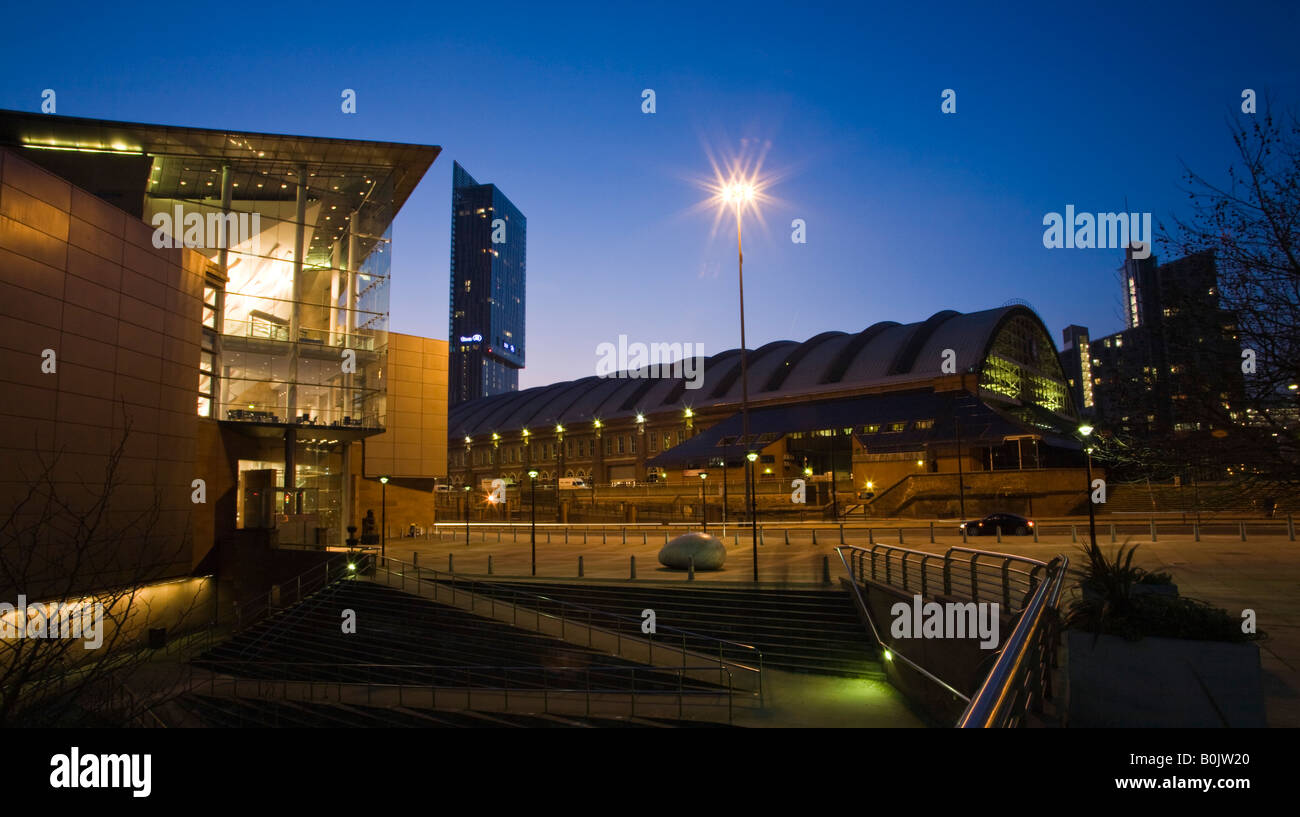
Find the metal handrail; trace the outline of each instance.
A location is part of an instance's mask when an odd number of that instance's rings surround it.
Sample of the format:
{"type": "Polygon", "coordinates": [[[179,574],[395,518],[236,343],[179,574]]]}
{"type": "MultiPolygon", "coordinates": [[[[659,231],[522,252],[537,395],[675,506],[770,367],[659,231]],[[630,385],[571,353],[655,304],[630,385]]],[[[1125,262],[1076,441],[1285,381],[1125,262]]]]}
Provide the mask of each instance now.
{"type": "MultiPolygon", "coordinates": [[[[1001,647],[997,660],[973,696],[964,696],[901,654],[894,646],[888,647],[890,653],[969,703],[956,725],[960,727],[1004,726],[1017,724],[1024,708],[1035,703],[1032,691],[1026,698],[1017,694],[1017,686],[1032,672],[1037,673],[1036,682],[1040,687],[1049,684],[1045,662],[1050,662],[1050,615],[1059,602],[1069,561],[1063,553],[1048,563],[1026,557],[965,547],[951,547],[942,555],[889,545],[874,545],[870,550],[854,546],[836,547],[863,609],[867,609],[858,586],[869,570],[872,580],[898,587],[891,570],[891,555],[899,555],[902,589],[912,589],[909,585],[908,561],[915,556],[921,595],[927,595],[927,568],[933,559],[943,571],[940,585],[946,595],[954,593],[953,569],[968,573],[969,588],[971,600],[978,600],[981,578],[988,579],[990,569],[1000,580],[999,594],[1007,609],[1013,609],[1011,589],[1027,588],[1028,592],[1012,634],[1001,647]],[[1001,560],[999,565],[980,564],[980,556],[1001,560]],[[877,568],[877,551],[884,551],[882,570],[877,568]],[[970,558],[956,559],[959,554],[970,558]]],[[[878,643],[885,645],[869,614],[867,620],[878,643]]]]}
{"type": "MultiPolygon", "coordinates": [[[[1050,641],[1056,633],[1049,632],[1055,623],[1050,614],[1058,603],[1069,564],[1069,558],[1061,554],[1049,566],[1050,578],[1039,586],[1022,613],[1015,628],[1000,652],[998,659],[957,723],[958,728],[996,727],[1018,724],[1020,697],[1016,694],[1018,682],[1030,672],[1038,673],[1041,677],[1037,684],[1045,684],[1048,669],[1043,661],[1052,661],[1050,641]],[[1040,650],[1046,655],[1037,655],[1040,650]]],[[[1031,690],[1024,707],[1033,706],[1034,694],[1031,690]]]]}
{"type": "MultiPolygon", "coordinates": [[[[970,697],[962,693],[893,647],[884,647],[885,643],[876,627],[872,618],[868,613],[865,617],[877,644],[883,649],[887,649],[890,655],[889,661],[896,657],[901,660],[910,667],[963,701],[969,701],[970,697]]],[[[851,578],[850,583],[857,598],[861,609],[865,611],[869,610],[858,586],[858,579],[842,551],[856,549],[844,546],[834,548],[851,578]]]]}
{"type": "MultiPolygon", "coordinates": [[[[432,573],[434,581],[450,582],[454,588],[457,581],[464,585],[489,587],[501,594],[509,593],[512,605],[521,596],[558,605],[563,609],[577,610],[586,614],[586,622],[589,628],[594,615],[623,624],[633,623],[638,631],[642,622],[639,618],[612,613],[534,593],[522,592],[517,587],[507,587],[491,582],[461,577],[432,568],[411,564],[397,558],[387,557],[384,561],[415,571],[417,581],[426,573],[432,573]]],[[[686,637],[718,645],[719,663],[731,664],[741,670],[758,673],[760,697],[762,688],[762,652],[756,646],[673,627],[656,625],[656,635],[660,630],[682,635],[683,653],[686,653],[686,637]],[[752,656],[755,666],[749,666],[739,661],[723,658],[723,645],[741,649],[743,655],[752,656]]],[[[483,594],[495,598],[495,594],[489,591],[483,594]]],[[[539,615],[543,614],[538,604],[536,611],[539,615]]]]}
{"type": "MultiPolygon", "coordinates": [[[[425,684],[332,680],[309,678],[244,678],[242,683],[253,684],[260,694],[266,683],[279,685],[280,700],[288,700],[288,684],[308,685],[308,700],[314,700],[316,686],[335,687],[341,700],[343,686],[365,687],[369,703],[372,691],[397,689],[400,707],[403,691],[410,688],[429,690],[436,709],[438,690],[463,690],[466,694],[466,707],[471,706],[473,692],[502,692],[505,696],[505,711],[509,711],[509,692],[528,694],[543,693],[545,711],[549,711],[549,693],[585,693],[586,711],[590,716],[592,694],[613,695],[630,695],[631,716],[636,717],[636,696],[675,696],[678,701],[678,715],[682,717],[686,697],[713,698],[726,695],[727,723],[733,723],[734,680],[730,670],[723,666],[712,667],[606,666],[556,667],[543,665],[494,667],[474,665],[439,666],[435,665],[313,663],[243,661],[238,659],[207,662],[218,666],[227,664],[300,669],[306,667],[331,667],[339,669],[413,669],[429,673],[431,682],[437,672],[465,672],[466,685],[460,686],[433,683],[425,684]],[[624,672],[630,674],[631,688],[592,688],[590,675],[594,672],[624,672]],[[719,671],[718,689],[690,689],[685,686],[685,673],[692,671],[719,671]],[[677,689],[636,689],[637,671],[657,677],[677,678],[677,689]],[[552,687],[547,681],[553,672],[582,672],[587,682],[583,687],[552,687]],[[510,686],[510,671],[542,676],[542,686],[510,686]],[[502,686],[474,686],[471,682],[474,674],[499,673],[502,686]]],[[[208,695],[217,695],[217,672],[191,664],[186,688],[190,693],[201,694],[205,680],[195,683],[195,669],[207,671],[208,695]]],[[[226,697],[239,698],[240,676],[231,675],[221,685],[230,687],[226,697]]]]}

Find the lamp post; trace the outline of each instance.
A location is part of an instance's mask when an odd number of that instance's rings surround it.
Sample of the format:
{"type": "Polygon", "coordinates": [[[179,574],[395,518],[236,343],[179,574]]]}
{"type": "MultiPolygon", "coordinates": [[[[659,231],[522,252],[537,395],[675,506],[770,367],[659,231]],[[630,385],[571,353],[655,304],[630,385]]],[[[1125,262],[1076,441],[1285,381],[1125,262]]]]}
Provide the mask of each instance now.
{"type": "Polygon", "coordinates": [[[389,476],[383,475],[378,478],[381,484],[381,560],[386,559],[386,486],[389,480],[389,476]]]}
{"type": "Polygon", "coordinates": [[[751,451],[745,456],[748,462],[747,471],[747,482],[750,487],[750,513],[752,536],[753,576],[754,581],[758,582],[757,547],[758,542],[756,500],[757,486],[754,479],[753,464],[758,458],[757,452],[751,451]]]}
{"type": "Polygon", "coordinates": [[[527,473],[530,479],[530,499],[531,513],[530,530],[531,556],[531,575],[535,577],[536,573],[536,548],[535,525],[536,518],[535,491],[535,482],[539,472],[535,470],[531,470],[527,473]]]}
{"type": "Polygon", "coordinates": [[[471,495],[472,487],[469,485],[464,486],[466,504],[465,517],[465,526],[466,546],[470,546],[470,517],[471,495]]]}
{"type": "Polygon", "coordinates": [[[708,475],[706,471],[701,471],[699,475],[701,482],[701,499],[702,521],[703,532],[707,533],[707,502],[705,488],[705,484],[708,475]]]}
{"type": "Polygon", "coordinates": [[[557,454],[556,485],[555,495],[556,503],[556,521],[561,522],[565,521],[562,512],[559,489],[559,480],[564,474],[565,455],[564,448],[564,425],[557,423],[555,427],[557,454]]]}
{"type": "Polygon", "coordinates": [[[728,462],[724,447],[724,453],[721,461],[723,480],[723,495],[722,516],[721,520],[723,536],[725,540],[728,503],[728,462]]]}
{"type": "Polygon", "coordinates": [[[1093,549],[1097,548],[1094,504],[1092,500],[1092,486],[1091,455],[1092,447],[1086,444],[1094,429],[1091,425],[1084,424],[1079,427],[1078,431],[1084,439],[1086,458],[1086,474],[1087,484],[1086,497],[1088,505],[1090,536],[1091,545],[1093,549]]]}

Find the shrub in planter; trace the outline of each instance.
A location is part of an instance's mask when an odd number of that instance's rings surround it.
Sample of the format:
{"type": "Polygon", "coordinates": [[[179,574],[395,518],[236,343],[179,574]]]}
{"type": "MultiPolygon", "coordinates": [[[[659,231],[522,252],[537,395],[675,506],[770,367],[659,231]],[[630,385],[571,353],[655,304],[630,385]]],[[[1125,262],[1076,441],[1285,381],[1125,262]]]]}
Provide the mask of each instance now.
{"type": "Polygon", "coordinates": [[[1263,633],[1243,633],[1241,618],[1201,601],[1178,596],[1170,574],[1149,572],[1131,565],[1136,547],[1121,549],[1110,560],[1096,547],[1084,547],[1086,559],[1078,581],[1082,597],[1071,604],[1064,620],[1069,628],[1069,723],[1078,726],[1264,726],[1264,713],[1258,649],[1252,642],[1263,633]]]}

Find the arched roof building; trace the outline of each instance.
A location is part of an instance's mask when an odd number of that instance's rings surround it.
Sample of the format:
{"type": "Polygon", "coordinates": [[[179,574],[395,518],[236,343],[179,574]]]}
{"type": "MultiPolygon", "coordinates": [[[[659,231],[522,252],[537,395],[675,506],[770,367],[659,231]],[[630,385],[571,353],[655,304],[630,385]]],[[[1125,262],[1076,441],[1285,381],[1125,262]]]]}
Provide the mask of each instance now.
{"type": "MultiPolygon", "coordinates": [[[[1077,419],[1051,337],[1037,315],[1025,306],[1015,305],[969,313],[944,310],[916,323],[879,322],[856,332],[826,331],[802,342],[778,340],[748,352],[749,401],[751,408],[823,401],[845,396],[920,389],[942,391],[976,390],[981,399],[1004,409],[1033,410],[1036,416],[1057,418],[1064,429],[1077,419]]],[[[606,425],[641,416],[648,424],[663,416],[680,417],[688,410],[697,415],[737,411],[741,403],[741,357],[737,348],[694,361],[701,376],[698,389],[684,376],[655,378],[645,368],[604,377],[592,376],[468,402],[451,409],[447,428],[452,441],[492,434],[505,435],[601,422],[606,425]]]]}

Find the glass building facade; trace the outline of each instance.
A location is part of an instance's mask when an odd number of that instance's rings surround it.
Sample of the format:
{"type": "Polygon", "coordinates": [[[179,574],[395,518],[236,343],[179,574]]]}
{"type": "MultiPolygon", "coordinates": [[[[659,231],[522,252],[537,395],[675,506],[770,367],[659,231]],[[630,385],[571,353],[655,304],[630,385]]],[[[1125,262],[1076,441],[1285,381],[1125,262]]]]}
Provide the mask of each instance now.
{"type": "Polygon", "coordinates": [[[449,375],[449,406],[479,398],[518,390],[518,372],[525,364],[526,217],[492,184],[480,185],[457,163],[453,170],[450,282],[449,375]]]}
{"type": "Polygon", "coordinates": [[[438,147],[183,128],[4,112],[0,117],[0,142],[152,226],[154,247],[187,247],[208,258],[203,294],[202,345],[195,382],[195,411],[239,433],[237,527],[278,528],[281,543],[342,544],[351,443],[386,430],[389,294],[393,217],[440,151],[438,147]]]}

